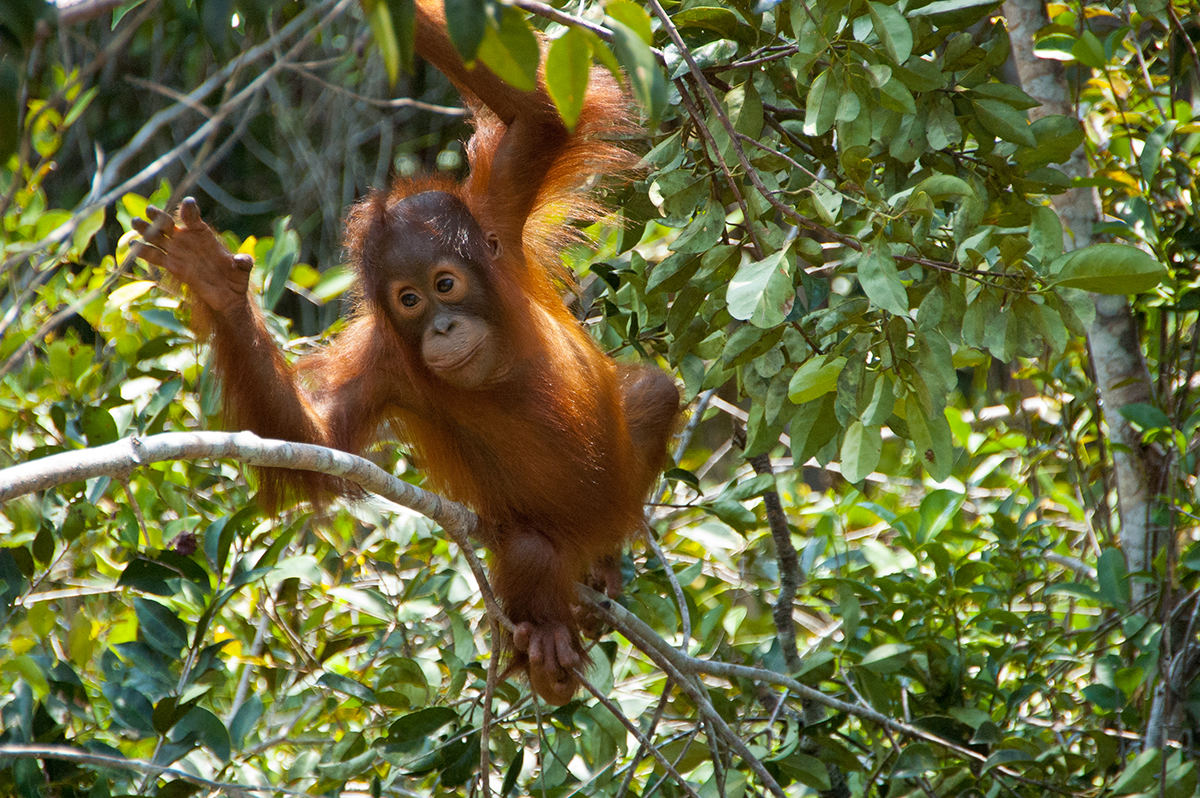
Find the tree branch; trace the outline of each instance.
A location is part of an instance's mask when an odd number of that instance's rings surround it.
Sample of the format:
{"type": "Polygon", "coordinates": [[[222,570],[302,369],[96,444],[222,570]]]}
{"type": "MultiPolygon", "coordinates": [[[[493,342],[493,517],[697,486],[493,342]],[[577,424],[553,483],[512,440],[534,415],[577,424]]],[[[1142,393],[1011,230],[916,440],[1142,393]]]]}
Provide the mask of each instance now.
{"type": "MultiPolygon", "coordinates": [[[[578,590],[580,600],[603,615],[605,619],[632,642],[662,669],[676,678],[680,685],[697,703],[698,708],[708,716],[712,708],[703,692],[696,689],[693,678],[701,674],[716,676],[729,680],[746,679],[785,688],[800,698],[823,705],[837,712],[847,714],[907,737],[928,742],[962,758],[979,763],[987,762],[983,754],[911,725],[894,719],[861,704],[854,704],[829,696],[786,675],[767,669],[692,657],[673,647],[642,620],[618,603],[582,584],[578,590]]],[[[1009,768],[998,766],[993,769],[1021,782],[1040,786],[1049,791],[1065,795],[1069,793],[1023,776],[1009,768]]],[[[713,711],[714,721],[728,728],[723,719],[713,711]]],[[[746,762],[753,770],[756,760],[747,757],[746,762]]]]}
{"type": "Polygon", "coordinates": [[[15,743],[0,744],[0,758],[50,759],[74,762],[103,768],[136,772],[146,774],[152,777],[169,776],[211,790],[235,796],[268,795],[309,796],[307,792],[274,785],[244,785],[207,779],[181,769],[170,767],[140,759],[132,759],[86,751],[66,745],[39,745],[15,743]]]}
{"type": "Polygon", "coordinates": [[[365,458],[322,446],[262,438],[250,432],[197,431],[159,434],[143,438],[134,435],[102,446],[59,453],[0,470],[0,502],[67,483],[104,476],[124,480],[136,469],[154,463],[183,459],[234,459],[249,465],[277,467],[320,472],[348,480],[368,491],[420,513],[440,524],[462,551],[478,583],[487,611],[511,632],[512,625],[495,600],[485,570],[469,539],[478,529],[478,517],[462,505],[402,481],[365,458]]]}

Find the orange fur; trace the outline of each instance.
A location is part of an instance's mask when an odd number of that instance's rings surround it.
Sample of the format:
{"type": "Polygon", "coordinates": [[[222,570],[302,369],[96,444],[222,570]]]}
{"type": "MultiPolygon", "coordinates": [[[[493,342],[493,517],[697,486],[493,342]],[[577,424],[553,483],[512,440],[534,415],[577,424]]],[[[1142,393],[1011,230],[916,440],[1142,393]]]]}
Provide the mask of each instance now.
{"type": "MultiPolygon", "coordinates": [[[[330,346],[289,369],[270,341],[258,315],[213,332],[232,422],[268,434],[360,451],[387,421],[411,444],[432,488],[472,507],[481,518],[492,559],[494,588],[518,629],[513,655],[516,666],[527,668],[535,689],[554,704],[568,701],[577,684],[567,668],[584,657],[574,613],[574,586],[600,558],[610,557],[642,521],[642,504],[665,455],[666,442],[678,410],[678,394],[670,378],[655,369],[614,364],[576,322],[561,300],[560,248],[581,238],[571,222],[591,222],[604,212],[595,195],[599,180],[627,171],[637,160],[615,140],[631,131],[624,94],[608,73],[595,69],[579,124],[569,135],[543,88],[527,94],[508,87],[486,70],[464,66],[448,41],[440,13],[420,0],[417,19],[417,49],[456,82],[476,111],[475,132],[467,146],[470,174],[461,185],[440,177],[398,181],[390,189],[373,192],[348,212],[346,247],[361,276],[361,290],[355,317],[330,346]],[[502,381],[482,389],[457,388],[432,373],[417,344],[401,335],[388,299],[390,268],[383,245],[398,202],[429,191],[446,192],[462,200],[480,230],[466,245],[481,247],[480,237],[495,236],[501,253],[478,264],[496,306],[485,311],[500,350],[515,365],[502,381]]],[[[280,499],[282,480],[291,479],[302,493],[318,500],[345,487],[324,478],[271,470],[263,483],[268,502],[280,499]]]]}

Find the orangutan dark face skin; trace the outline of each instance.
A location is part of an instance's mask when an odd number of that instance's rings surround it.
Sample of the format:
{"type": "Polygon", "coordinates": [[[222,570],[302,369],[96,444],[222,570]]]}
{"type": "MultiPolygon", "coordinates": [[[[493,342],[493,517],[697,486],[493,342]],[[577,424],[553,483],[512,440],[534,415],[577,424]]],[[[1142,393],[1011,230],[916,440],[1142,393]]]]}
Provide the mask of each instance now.
{"type": "Polygon", "coordinates": [[[511,358],[500,332],[498,302],[485,266],[497,251],[459,199],[445,192],[429,191],[402,199],[387,210],[365,255],[378,276],[375,301],[384,309],[399,335],[419,356],[432,374],[455,388],[471,390],[498,383],[508,373],[511,358]]]}

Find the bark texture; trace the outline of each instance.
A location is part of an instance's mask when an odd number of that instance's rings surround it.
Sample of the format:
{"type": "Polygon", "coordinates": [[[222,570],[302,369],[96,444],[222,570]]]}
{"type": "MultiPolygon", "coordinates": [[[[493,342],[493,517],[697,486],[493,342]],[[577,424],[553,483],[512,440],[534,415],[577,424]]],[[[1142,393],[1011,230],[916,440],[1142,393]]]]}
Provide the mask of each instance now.
{"type": "MultiPolygon", "coordinates": [[[[1142,445],[1139,433],[1118,413],[1121,407],[1134,403],[1155,403],[1153,385],[1139,342],[1138,329],[1126,297],[1094,295],[1095,317],[1088,331],[1088,345],[1105,421],[1109,430],[1116,482],[1121,543],[1130,572],[1149,570],[1159,544],[1150,521],[1152,502],[1160,486],[1161,465],[1152,450],[1142,445]]],[[[1003,6],[1010,37],[1013,60],[1023,89],[1042,104],[1029,112],[1032,119],[1051,114],[1078,116],[1061,62],[1038,58],[1034,53],[1034,33],[1049,23],[1042,0],[1006,0],[1003,6]]],[[[1054,197],[1051,202],[1064,223],[1068,239],[1063,244],[1067,251],[1088,246],[1093,240],[1092,228],[1103,216],[1100,200],[1094,189],[1080,187],[1054,197]]],[[[1080,148],[1062,168],[1071,179],[1090,175],[1085,152],[1080,148]]],[[[1150,597],[1143,581],[1132,584],[1135,602],[1150,597]]]]}
{"type": "MultiPolygon", "coordinates": [[[[1152,507],[1163,486],[1164,464],[1154,449],[1142,445],[1140,435],[1118,411],[1131,403],[1155,404],[1153,384],[1141,349],[1138,329],[1126,296],[1092,295],[1096,313],[1088,331],[1088,347],[1109,437],[1116,482],[1121,544],[1130,572],[1148,572],[1165,541],[1152,521],[1152,507]]],[[[1043,0],[1005,0],[1003,8],[1010,36],[1012,55],[1022,88],[1042,104],[1029,112],[1033,119],[1049,114],[1078,115],[1061,63],[1034,55],[1034,33],[1049,23],[1043,0]]],[[[1182,720],[1182,689],[1196,673],[1196,649],[1185,640],[1178,647],[1164,634],[1166,643],[1159,682],[1155,689],[1143,744],[1144,749],[1162,748],[1182,720]]],[[[1052,203],[1066,227],[1065,250],[1076,249],[1092,244],[1094,226],[1104,215],[1097,191],[1080,187],[1054,197],[1052,203]]],[[[1142,606],[1157,598],[1159,591],[1147,580],[1135,579],[1130,586],[1134,606],[1149,614],[1150,607],[1142,606]]],[[[1070,178],[1086,177],[1091,173],[1082,147],[1062,168],[1070,178]]]]}

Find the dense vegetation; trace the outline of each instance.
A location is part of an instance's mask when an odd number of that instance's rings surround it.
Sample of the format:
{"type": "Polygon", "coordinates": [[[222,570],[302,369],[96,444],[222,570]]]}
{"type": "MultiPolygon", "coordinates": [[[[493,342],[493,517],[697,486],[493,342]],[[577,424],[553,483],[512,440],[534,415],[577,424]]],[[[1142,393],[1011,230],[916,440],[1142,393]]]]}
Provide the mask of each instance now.
{"type": "MultiPolygon", "coordinates": [[[[98,448],[133,435],[153,452],[158,433],[219,428],[217,388],[175,293],[128,253],[130,218],[193,193],[233,249],[254,254],[262,301],[286,350],[300,354],[340,324],[350,280],[340,260],[340,217],[349,203],[393,174],[462,169],[463,112],[443,78],[411,57],[411,9],[401,0],[143,0],[8,1],[0,22],[0,615],[0,793],[25,796],[190,795],[1141,795],[1196,795],[1195,735],[1200,728],[1200,549],[1196,542],[1200,298],[1196,0],[1073,3],[979,0],[535,3],[449,2],[455,44],[519,86],[536,78],[536,28],[549,35],[548,89],[570,121],[592,60],[624,73],[646,124],[646,166],[634,184],[610,188],[615,217],[565,256],[588,329],[619,358],[654,358],[678,377],[690,404],[671,468],[648,510],[652,535],[631,545],[616,628],[592,649],[591,692],[551,712],[516,678],[488,689],[492,633],[466,549],[426,518],[379,498],[267,516],[236,459],[201,457],[195,448],[139,465],[98,448]],[[71,455],[36,492],[19,488],[20,470],[59,452],[71,455]],[[94,476],[71,470],[88,450],[108,456],[94,476]]],[[[368,454],[388,471],[419,486],[402,445],[386,441],[368,454]]]]}

